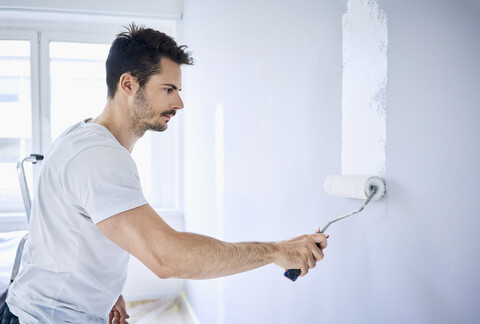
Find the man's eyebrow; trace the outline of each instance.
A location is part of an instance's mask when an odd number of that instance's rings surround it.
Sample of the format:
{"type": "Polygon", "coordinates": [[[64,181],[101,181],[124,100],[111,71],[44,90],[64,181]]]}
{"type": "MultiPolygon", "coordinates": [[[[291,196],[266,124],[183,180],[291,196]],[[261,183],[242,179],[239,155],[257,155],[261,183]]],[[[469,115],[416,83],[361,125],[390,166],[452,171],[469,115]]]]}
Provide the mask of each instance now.
{"type": "MultiPolygon", "coordinates": [[[[175,90],[179,89],[178,88],[177,86],[173,84],[163,83],[162,85],[170,86],[171,87],[175,90]]],[[[181,91],[181,90],[182,89],[178,90],[181,91]]]]}

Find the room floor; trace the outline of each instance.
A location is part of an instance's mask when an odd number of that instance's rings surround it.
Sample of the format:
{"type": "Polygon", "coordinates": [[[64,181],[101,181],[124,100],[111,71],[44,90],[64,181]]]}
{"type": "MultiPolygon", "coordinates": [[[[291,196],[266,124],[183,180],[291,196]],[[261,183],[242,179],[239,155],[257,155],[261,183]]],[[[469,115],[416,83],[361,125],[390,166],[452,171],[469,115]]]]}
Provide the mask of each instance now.
{"type": "Polygon", "coordinates": [[[184,324],[196,324],[199,322],[193,318],[195,318],[189,304],[188,303],[183,295],[176,296],[167,296],[154,300],[149,300],[130,302],[126,302],[127,310],[130,317],[127,321],[131,324],[151,324],[155,323],[184,324]]]}

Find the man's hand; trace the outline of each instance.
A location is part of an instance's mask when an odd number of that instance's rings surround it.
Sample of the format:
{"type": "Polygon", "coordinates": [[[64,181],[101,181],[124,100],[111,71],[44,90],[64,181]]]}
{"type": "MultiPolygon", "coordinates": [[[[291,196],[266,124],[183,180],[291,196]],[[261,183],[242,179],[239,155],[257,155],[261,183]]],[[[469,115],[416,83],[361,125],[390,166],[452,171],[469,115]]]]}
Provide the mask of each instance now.
{"type": "Polygon", "coordinates": [[[327,248],[327,237],[321,233],[316,233],[318,234],[305,235],[281,242],[277,243],[278,249],[278,253],[275,259],[274,263],[285,269],[301,269],[301,276],[305,276],[309,270],[315,267],[317,262],[324,258],[323,249],[327,248]],[[321,246],[319,247],[315,244],[317,243],[321,246]]]}
{"type": "Polygon", "coordinates": [[[128,324],[128,322],[126,321],[129,317],[126,310],[125,302],[122,295],[120,295],[117,301],[113,307],[109,315],[109,324],[128,324]]]}

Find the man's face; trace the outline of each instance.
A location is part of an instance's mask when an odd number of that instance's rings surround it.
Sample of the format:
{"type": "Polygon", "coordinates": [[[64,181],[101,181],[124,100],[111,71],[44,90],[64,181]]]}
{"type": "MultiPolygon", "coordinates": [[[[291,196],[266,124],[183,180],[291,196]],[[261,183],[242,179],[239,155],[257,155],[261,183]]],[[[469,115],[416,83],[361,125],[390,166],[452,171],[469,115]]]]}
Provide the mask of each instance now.
{"type": "Polygon", "coordinates": [[[167,129],[167,123],[175,115],[178,110],[183,108],[183,102],[179,94],[181,87],[181,72],[180,65],[167,58],[162,58],[160,63],[161,65],[161,74],[155,74],[148,80],[144,86],[138,89],[135,95],[133,106],[133,126],[135,134],[142,137],[146,130],[163,131],[167,129]]]}

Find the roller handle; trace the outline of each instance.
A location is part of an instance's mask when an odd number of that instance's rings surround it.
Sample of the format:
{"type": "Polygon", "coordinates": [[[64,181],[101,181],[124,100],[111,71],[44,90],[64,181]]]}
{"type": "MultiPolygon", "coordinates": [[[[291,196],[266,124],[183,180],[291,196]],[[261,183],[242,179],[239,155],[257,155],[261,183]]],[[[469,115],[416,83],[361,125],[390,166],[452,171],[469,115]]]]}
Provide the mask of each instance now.
{"type": "MultiPolygon", "coordinates": [[[[284,276],[294,282],[295,282],[300,275],[301,274],[301,270],[299,269],[289,269],[285,271],[284,276]]],[[[316,243],[317,247],[321,248],[319,243],[316,243]]]]}
{"type": "Polygon", "coordinates": [[[285,271],[284,276],[288,278],[289,279],[294,282],[300,276],[301,272],[301,270],[299,269],[289,269],[285,271]]]}

